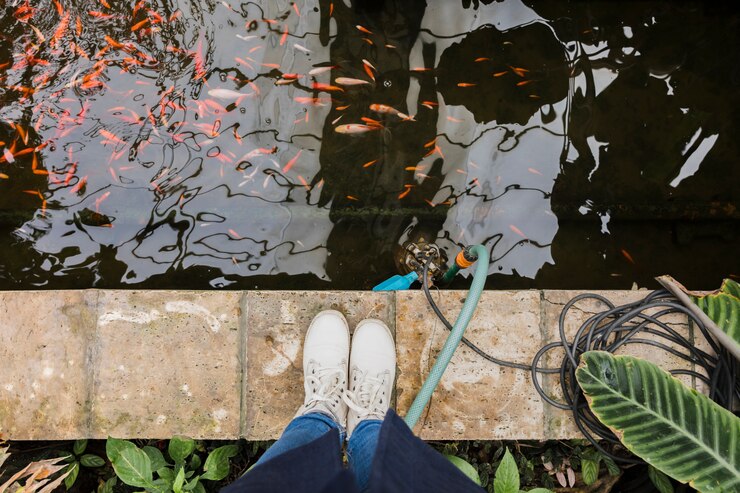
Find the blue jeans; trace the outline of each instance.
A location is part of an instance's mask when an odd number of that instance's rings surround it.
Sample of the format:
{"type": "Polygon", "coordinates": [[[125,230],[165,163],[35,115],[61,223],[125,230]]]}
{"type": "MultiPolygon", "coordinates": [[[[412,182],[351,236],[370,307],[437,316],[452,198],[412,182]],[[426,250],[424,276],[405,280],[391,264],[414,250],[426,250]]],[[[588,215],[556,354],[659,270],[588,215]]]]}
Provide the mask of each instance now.
{"type": "MultiPolygon", "coordinates": [[[[290,422],[279,439],[263,454],[254,467],[258,466],[281,454],[315,440],[333,428],[340,431],[340,441],[344,440],[344,430],[329,416],[319,413],[310,413],[295,418],[290,422]]],[[[377,446],[382,420],[363,420],[355,429],[347,444],[347,454],[348,462],[359,487],[363,491],[367,491],[373,459],[377,446]]]]}

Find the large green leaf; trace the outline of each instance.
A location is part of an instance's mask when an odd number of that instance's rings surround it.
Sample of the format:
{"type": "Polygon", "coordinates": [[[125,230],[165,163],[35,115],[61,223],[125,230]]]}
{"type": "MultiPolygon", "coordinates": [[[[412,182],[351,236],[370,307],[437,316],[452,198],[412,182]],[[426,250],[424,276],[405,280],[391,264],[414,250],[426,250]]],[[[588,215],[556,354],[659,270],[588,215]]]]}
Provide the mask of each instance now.
{"type": "Polygon", "coordinates": [[[725,279],[719,291],[701,295],[691,292],[688,293],[694,303],[696,303],[717,325],[722,331],[726,333],[740,346],[740,285],[736,282],[730,279],[725,279]]]}
{"type": "Polygon", "coordinates": [[[585,394],[591,409],[598,419],[614,431],[627,448],[650,464],[679,481],[688,482],[701,492],[730,492],[740,490],[740,419],[701,394],[685,386],[666,372],[649,362],[629,356],[615,356],[606,352],[595,351],[584,353],[576,373],[577,380],[585,394]]]}
{"type": "Polygon", "coordinates": [[[735,358],[740,359],[740,284],[730,279],[726,279],[719,290],[709,293],[695,292],[689,291],[683,286],[670,276],[661,276],[655,279],[675,296],[698,318],[720,344],[733,354],[735,358]]]}
{"type": "Polygon", "coordinates": [[[110,462],[115,462],[120,456],[121,451],[125,449],[133,449],[137,448],[135,444],[129,441],[125,440],[108,437],[106,444],[106,454],[110,462]]]}

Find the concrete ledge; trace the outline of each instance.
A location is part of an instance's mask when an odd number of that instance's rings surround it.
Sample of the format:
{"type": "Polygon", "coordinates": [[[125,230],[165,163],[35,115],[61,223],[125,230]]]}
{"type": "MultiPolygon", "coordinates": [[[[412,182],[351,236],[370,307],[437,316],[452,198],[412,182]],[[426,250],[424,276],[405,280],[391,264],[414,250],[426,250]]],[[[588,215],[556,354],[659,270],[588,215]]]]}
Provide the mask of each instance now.
{"type": "MultiPolygon", "coordinates": [[[[396,334],[398,361],[396,409],[404,415],[448,334],[437,320],[420,290],[395,293],[270,291],[124,291],[86,290],[82,291],[0,292],[0,438],[21,440],[123,437],[164,438],[181,433],[195,438],[267,440],[277,438],[303,400],[301,348],[308,323],[319,310],[331,308],[344,312],[352,328],[359,320],[370,317],[384,319],[396,334]]],[[[560,439],[580,437],[568,414],[546,405],[534,390],[529,372],[494,366],[463,346],[457,350],[416,432],[426,439],[560,439]]],[[[466,336],[495,357],[528,364],[540,346],[558,338],[558,318],[563,307],[578,291],[485,291],[466,336]]],[[[454,319],[464,300],[465,291],[440,291],[438,303],[449,319],[454,319]]],[[[581,303],[568,320],[567,333],[572,334],[584,319],[602,308],[581,303]]],[[[619,305],[645,296],[645,291],[605,291],[600,293],[619,305]]],[[[666,368],[690,367],[684,362],[662,352],[657,363],[666,368]]],[[[671,325],[676,331],[692,336],[686,319],[677,316],[671,325]]],[[[543,383],[551,396],[559,395],[557,378],[547,377],[543,383]]],[[[645,356],[645,348],[631,345],[625,352],[645,356]]],[[[555,365],[560,355],[552,354],[546,364],[555,365]]]]}

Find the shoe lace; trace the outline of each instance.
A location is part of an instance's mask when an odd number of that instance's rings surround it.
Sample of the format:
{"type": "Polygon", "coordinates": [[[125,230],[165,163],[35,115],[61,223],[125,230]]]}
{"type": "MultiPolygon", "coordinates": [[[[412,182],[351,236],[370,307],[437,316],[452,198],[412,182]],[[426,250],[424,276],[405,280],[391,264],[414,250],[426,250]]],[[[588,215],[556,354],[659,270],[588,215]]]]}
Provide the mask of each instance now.
{"type": "Polygon", "coordinates": [[[382,420],[388,407],[387,402],[383,403],[384,393],[380,391],[384,388],[385,381],[388,376],[387,372],[382,373],[374,377],[357,370],[357,376],[359,383],[355,391],[346,390],[343,395],[344,402],[353,410],[358,413],[359,420],[373,418],[382,420]]]}
{"type": "Polygon", "coordinates": [[[307,397],[305,408],[311,408],[324,401],[334,408],[339,404],[340,396],[344,391],[346,384],[345,370],[341,367],[329,366],[318,366],[313,360],[309,365],[310,372],[306,375],[304,385],[307,397]]]}

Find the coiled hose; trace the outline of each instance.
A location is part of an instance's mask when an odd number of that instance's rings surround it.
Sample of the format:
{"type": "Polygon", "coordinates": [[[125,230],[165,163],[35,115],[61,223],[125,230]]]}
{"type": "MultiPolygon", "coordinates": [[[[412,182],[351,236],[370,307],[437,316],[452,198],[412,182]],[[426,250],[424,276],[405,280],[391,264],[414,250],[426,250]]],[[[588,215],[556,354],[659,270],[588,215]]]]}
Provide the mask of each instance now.
{"type": "Polygon", "coordinates": [[[473,315],[483,290],[488,273],[489,261],[489,253],[483,245],[475,245],[469,250],[478,258],[471,287],[461,310],[446,341],[433,366],[407,413],[404,420],[409,427],[413,429],[421,416],[460,342],[473,315]]]}

